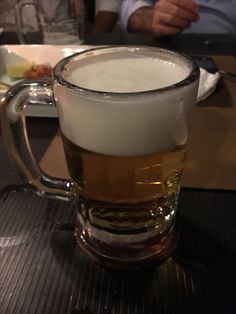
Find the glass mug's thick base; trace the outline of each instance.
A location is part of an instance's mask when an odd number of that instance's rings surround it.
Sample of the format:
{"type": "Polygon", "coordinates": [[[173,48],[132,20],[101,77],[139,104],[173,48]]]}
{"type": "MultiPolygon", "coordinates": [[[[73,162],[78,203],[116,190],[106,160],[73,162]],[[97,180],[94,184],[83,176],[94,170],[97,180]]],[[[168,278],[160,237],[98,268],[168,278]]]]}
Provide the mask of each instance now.
{"type": "Polygon", "coordinates": [[[177,244],[178,238],[178,233],[175,221],[175,208],[167,207],[163,200],[146,202],[145,203],[122,205],[104,203],[84,200],[83,202],[76,201],[77,215],[75,233],[78,242],[84,251],[97,262],[106,267],[132,269],[155,266],[158,265],[171,255],[177,244]]]}

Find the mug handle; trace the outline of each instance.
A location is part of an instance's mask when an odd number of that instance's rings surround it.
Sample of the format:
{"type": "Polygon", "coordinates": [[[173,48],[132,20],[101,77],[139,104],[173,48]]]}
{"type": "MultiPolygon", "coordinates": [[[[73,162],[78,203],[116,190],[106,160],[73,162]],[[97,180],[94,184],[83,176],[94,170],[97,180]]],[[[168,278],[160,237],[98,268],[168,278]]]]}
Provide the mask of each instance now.
{"type": "Polygon", "coordinates": [[[40,34],[42,34],[42,29],[38,13],[37,11],[36,4],[31,1],[31,2],[28,0],[18,0],[15,5],[14,8],[15,17],[17,26],[17,31],[18,37],[20,44],[27,44],[27,41],[26,36],[24,32],[23,12],[24,7],[30,6],[34,6],[35,7],[36,21],[38,28],[40,34]]]}
{"type": "MultiPolygon", "coordinates": [[[[24,108],[27,106],[27,98],[44,99],[46,103],[54,106],[52,94],[52,83],[50,79],[38,79],[36,80],[23,80],[11,87],[6,93],[1,100],[0,107],[0,114],[3,140],[8,153],[12,159],[22,178],[25,183],[34,189],[37,194],[42,195],[47,195],[52,197],[68,199],[73,198],[73,182],[69,180],[52,177],[44,172],[40,168],[32,153],[26,128],[24,108]]],[[[33,101],[31,105],[37,104],[37,101],[33,101]]]]}

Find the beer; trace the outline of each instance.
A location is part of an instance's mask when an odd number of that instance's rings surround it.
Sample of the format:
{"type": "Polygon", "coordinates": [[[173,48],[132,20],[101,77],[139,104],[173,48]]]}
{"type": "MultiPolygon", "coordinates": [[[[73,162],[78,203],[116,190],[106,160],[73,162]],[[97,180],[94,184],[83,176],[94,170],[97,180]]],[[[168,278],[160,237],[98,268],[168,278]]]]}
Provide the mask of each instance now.
{"type": "Polygon", "coordinates": [[[69,172],[72,179],[75,184],[75,188],[89,210],[90,223],[100,229],[105,229],[111,232],[115,231],[120,234],[129,232],[130,228],[143,232],[145,228],[156,228],[160,230],[165,230],[165,227],[174,216],[176,208],[177,197],[180,186],[180,181],[184,163],[186,156],[186,145],[179,146],[170,151],[162,152],[154,154],[137,156],[112,156],[99,154],[82,149],[63,136],[63,139],[69,172]]]}
{"type": "MultiPolygon", "coordinates": [[[[39,194],[70,198],[74,202],[76,213],[75,235],[82,249],[92,257],[103,264],[118,267],[122,266],[134,268],[161,262],[171,254],[177,242],[178,234],[175,221],[181,178],[185,162],[188,142],[187,119],[189,109],[195,104],[198,90],[199,68],[187,57],[171,51],[152,47],[118,47],[95,48],[77,53],[63,59],[54,67],[52,80],[37,80],[19,83],[7,93],[1,104],[3,135],[8,150],[23,177],[39,194]],[[57,105],[59,121],[70,179],[55,178],[40,170],[31,153],[25,125],[22,121],[24,116],[22,104],[32,93],[36,97],[46,97],[47,101],[53,102],[57,105]],[[23,135],[15,138],[17,134],[23,135]]],[[[66,47],[64,53],[70,53],[70,49],[66,47]]]]}
{"type": "Polygon", "coordinates": [[[66,88],[59,83],[54,85],[54,93],[58,108],[61,130],[68,169],[74,185],[74,190],[78,198],[76,202],[77,212],[76,235],[81,246],[91,255],[97,259],[104,259],[112,263],[142,263],[157,256],[162,259],[173,249],[175,234],[175,217],[181,178],[186,157],[188,133],[186,123],[187,108],[194,103],[197,83],[192,84],[186,80],[192,69],[192,64],[180,56],[150,48],[142,49],[116,47],[105,53],[100,50],[79,55],[65,67],[63,77],[71,88],[66,88]],[[185,80],[184,85],[174,86],[185,80]]]}

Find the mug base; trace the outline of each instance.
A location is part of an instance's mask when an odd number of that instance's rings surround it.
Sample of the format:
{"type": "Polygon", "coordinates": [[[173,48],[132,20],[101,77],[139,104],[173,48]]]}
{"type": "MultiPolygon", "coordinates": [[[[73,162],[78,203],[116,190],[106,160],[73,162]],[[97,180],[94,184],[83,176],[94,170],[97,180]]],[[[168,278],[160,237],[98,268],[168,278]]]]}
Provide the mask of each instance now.
{"type": "Polygon", "coordinates": [[[163,235],[158,235],[141,243],[130,246],[109,245],[93,239],[88,239],[81,233],[79,228],[76,227],[75,234],[77,241],[82,250],[94,261],[104,267],[117,270],[126,270],[130,271],[156,267],[163,263],[168,258],[171,256],[177,245],[179,237],[179,229],[176,224],[173,224],[169,230],[163,235]]]}

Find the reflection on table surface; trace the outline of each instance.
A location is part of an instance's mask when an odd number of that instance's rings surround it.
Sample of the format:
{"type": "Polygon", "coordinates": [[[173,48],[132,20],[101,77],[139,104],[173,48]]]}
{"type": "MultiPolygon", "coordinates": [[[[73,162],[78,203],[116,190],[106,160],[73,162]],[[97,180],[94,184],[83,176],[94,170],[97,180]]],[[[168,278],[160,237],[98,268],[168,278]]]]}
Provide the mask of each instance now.
{"type": "MultiPolygon", "coordinates": [[[[0,140],[0,292],[0,313],[49,313],[67,314],[81,313],[112,313],[141,313],[236,313],[235,299],[236,261],[236,189],[207,189],[201,186],[182,189],[178,211],[180,238],[178,246],[172,257],[158,267],[138,273],[123,273],[102,268],[87,258],[76,244],[73,232],[74,210],[72,203],[39,197],[25,188],[8,158],[1,137],[0,140]]],[[[207,142],[211,144],[211,148],[215,155],[211,157],[218,162],[217,156],[223,156],[225,151],[230,152],[226,157],[227,166],[232,166],[236,133],[234,121],[235,113],[235,88],[233,83],[223,82],[223,87],[200,107],[195,108],[195,117],[191,126],[196,145],[191,148],[192,157],[201,147],[204,151],[198,153],[200,162],[206,165],[212,162],[207,142]]],[[[39,161],[59,128],[57,119],[28,118],[27,122],[33,151],[39,161]]],[[[231,50],[227,50],[226,55],[234,55],[235,44],[231,50]]],[[[213,55],[222,55],[224,50],[218,49],[213,55]]],[[[208,179],[215,177],[215,173],[208,171],[208,179]]],[[[226,65],[223,57],[218,62],[225,66],[233,67],[226,65]]],[[[129,43],[134,44],[132,35],[129,43]]],[[[94,42],[90,41],[86,44],[97,44],[94,42]]],[[[232,65],[235,59],[230,57],[232,65]]],[[[230,170],[233,181],[234,173],[230,170]]],[[[145,37],[147,42],[150,37],[145,37]]],[[[127,43],[123,38],[123,44],[127,43]]]]}

